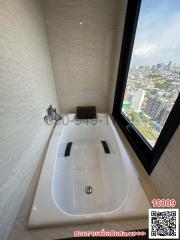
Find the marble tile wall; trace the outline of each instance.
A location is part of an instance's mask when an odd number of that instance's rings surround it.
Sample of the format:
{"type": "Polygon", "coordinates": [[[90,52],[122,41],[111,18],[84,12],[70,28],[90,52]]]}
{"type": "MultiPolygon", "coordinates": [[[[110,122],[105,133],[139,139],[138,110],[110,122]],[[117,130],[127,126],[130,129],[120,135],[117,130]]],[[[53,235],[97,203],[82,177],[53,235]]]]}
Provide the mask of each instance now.
{"type": "Polygon", "coordinates": [[[113,0],[56,0],[42,0],[43,10],[47,29],[49,45],[53,67],[55,80],[59,102],[61,112],[74,112],[77,105],[96,105],[99,112],[108,112],[109,108],[109,98],[112,88],[112,74],[111,70],[114,60],[114,53],[116,50],[116,44],[118,31],[121,24],[119,20],[122,13],[122,9],[125,1],[113,0]]]}
{"type": "Polygon", "coordinates": [[[49,104],[53,104],[57,106],[56,92],[54,84],[52,70],[43,18],[42,13],[41,5],[38,0],[0,0],[0,239],[5,240],[16,216],[18,210],[32,177],[35,169],[42,155],[53,127],[46,126],[43,120],[45,111],[49,104]]]}

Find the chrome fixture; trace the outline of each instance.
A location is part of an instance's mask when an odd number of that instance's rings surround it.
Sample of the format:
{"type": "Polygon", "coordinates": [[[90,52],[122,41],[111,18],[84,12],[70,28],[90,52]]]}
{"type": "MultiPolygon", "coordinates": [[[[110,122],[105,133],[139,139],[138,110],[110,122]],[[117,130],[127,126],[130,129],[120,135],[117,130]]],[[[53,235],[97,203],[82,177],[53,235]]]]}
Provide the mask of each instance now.
{"type": "Polygon", "coordinates": [[[90,186],[86,186],[85,191],[86,194],[91,194],[92,192],[92,187],[90,186]]]}
{"type": "Polygon", "coordinates": [[[54,120],[56,123],[62,119],[62,116],[61,118],[60,114],[57,113],[56,108],[53,108],[52,105],[50,105],[47,110],[47,114],[48,115],[44,116],[44,121],[49,125],[51,125],[53,122],[54,120]]]}

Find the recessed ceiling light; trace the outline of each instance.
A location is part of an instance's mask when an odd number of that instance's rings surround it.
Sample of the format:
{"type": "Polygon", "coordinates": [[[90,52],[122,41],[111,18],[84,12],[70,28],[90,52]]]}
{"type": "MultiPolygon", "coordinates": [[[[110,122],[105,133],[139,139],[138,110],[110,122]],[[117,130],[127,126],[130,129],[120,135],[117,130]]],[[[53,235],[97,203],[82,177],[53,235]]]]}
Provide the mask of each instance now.
{"type": "Polygon", "coordinates": [[[80,21],[79,24],[82,25],[84,23],[80,21]]]}

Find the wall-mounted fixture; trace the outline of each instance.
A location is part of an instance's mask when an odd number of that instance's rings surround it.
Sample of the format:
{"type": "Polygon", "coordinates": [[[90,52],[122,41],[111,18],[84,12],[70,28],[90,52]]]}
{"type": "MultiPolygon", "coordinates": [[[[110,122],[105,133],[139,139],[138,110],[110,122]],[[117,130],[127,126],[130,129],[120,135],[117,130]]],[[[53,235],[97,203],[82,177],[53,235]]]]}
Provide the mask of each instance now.
{"type": "Polygon", "coordinates": [[[50,105],[47,110],[47,114],[48,115],[44,116],[44,121],[49,125],[51,125],[53,122],[54,120],[56,123],[62,119],[62,116],[61,118],[60,114],[57,113],[56,108],[53,108],[52,105],[50,105]]]}

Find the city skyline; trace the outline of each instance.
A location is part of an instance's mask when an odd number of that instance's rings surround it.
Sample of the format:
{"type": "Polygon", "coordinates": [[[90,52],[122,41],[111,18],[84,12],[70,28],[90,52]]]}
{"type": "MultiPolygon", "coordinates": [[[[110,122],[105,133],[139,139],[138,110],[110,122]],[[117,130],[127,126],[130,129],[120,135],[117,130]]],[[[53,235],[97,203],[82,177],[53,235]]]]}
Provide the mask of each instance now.
{"type": "Polygon", "coordinates": [[[154,146],[161,131],[166,121],[175,102],[180,91],[180,67],[174,66],[170,60],[168,64],[160,63],[152,65],[148,65],[130,66],[124,99],[123,104],[122,111],[151,145],[154,146]]]}
{"type": "Polygon", "coordinates": [[[164,66],[169,64],[171,61],[171,68],[173,66],[177,68],[180,68],[180,64],[177,64],[177,63],[170,60],[166,62],[161,61],[163,62],[155,62],[152,64],[142,64],[144,63],[140,64],[131,64],[131,67],[148,66],[157,66],[159,64],[164,64],[164,66]]]}

